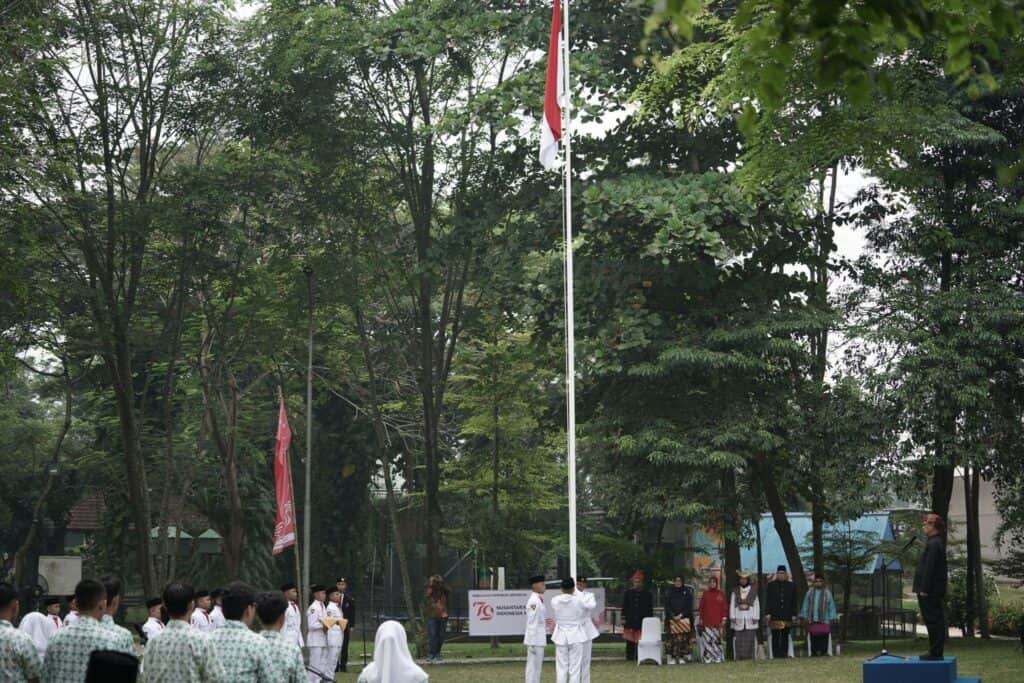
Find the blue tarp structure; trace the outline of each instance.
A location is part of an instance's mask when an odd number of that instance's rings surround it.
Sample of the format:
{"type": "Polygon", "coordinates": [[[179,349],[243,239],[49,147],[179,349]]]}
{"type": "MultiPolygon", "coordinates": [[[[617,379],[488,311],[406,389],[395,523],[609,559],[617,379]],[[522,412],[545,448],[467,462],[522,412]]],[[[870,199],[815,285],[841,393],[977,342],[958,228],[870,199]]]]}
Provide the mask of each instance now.
{"type": "MultiPolygon", "coordinates": [[[[762,566],[765,573],[773,573],[779,564],[789,566],[771,514],[765,512],[760,519],[760,527],[762,551],[762,566]]],[[[881,541],[892,541],[894,537],[889,512],[868,513],[858,519],[839,523],[835,525],[840,531],[845,531],[848,525],[851,530],[871,533],[881,541]]],[[[812,528],[811,513],[793,512],[786,515],[797,546],[803,545],[812,528]]],[[[756,542],[749,546],[741,548],[741,566],[750,571],[757,571],[757,561],[756,542]]],[[[882,569],[883,559],[879,553],[872,560],[856,574],[871,574],[882,569]]],[[[902,572],[902,568],[898,560],[886,567],[889,572],[902,572]]],[[[833,525],[826,524],[824,529],[826,536],[833,525]]]]}

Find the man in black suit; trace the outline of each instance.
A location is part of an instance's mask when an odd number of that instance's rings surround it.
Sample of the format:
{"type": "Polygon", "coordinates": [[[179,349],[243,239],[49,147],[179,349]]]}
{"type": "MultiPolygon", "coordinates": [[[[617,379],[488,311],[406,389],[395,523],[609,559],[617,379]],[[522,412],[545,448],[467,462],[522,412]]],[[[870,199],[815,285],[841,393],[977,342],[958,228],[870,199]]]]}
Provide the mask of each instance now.
{"type": "Polygon", "coordinates": [[[941,517],[933,513],[924,516],[923,530],[927,537],[913,580],[913,590],[917,595],[922,617],[926,625],[929,639],[929,652],[920,656],[921,660],[943,660],[944,643],[947,635],[947,628],[944,610],[944,601],[947,591],[947,571],[946,550],[943,538],[945,524],[941,517]]]}
{"type": "Polygon", "coordinates": [[[342,672],[347,672],[347,667],[349,647],[355,621],[355,611],[354,600],[347,592],[347,580],[343,577],[338,577],[336,584],[337,589],[341,592],[342,596],[340,603],[343,616],[347,621],[344,640],[338,663],[337,671],[342,672]]]}
{"type": "Polygon", "coordinates": [[[797,613],[797,598],[795,585],[789,578],[786,565],[778,565],[774,579],[767,584],[766,604],[763,610],[769,623],[771,635],[772,659],[790,657],[790,627],[797,613]]]}

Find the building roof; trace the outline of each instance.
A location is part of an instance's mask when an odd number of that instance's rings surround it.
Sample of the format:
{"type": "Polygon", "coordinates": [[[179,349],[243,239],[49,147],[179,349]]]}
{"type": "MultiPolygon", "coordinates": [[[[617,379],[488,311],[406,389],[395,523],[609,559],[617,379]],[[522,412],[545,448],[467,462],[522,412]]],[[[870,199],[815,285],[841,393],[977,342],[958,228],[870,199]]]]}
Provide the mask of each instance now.
{"type": "MultiPolygon", "coordinates": [[[[779,565],[789,565],[787,559],[770,513],[763,513],[759,521],[762,544],[762,567],[766,573],[770,573],[779,565]]],[[[893,541],[894,537],[889,512],[868,513],[858,519],[833,525],[844,531],[849,524],[851,530],[871,533],[881,541],[893,541]]],[[[812,530],[811,513],[791,512],[786,515],[795,541],[799,548],[812,530]]],[[[744,568],[755,572],[757,565],[756,541],[749,546],[741,548],[741,563],[744,568]]],[[[873,560],[856,573],[861,574],[868,574],[881,570],[884,561],[881,554],[876,554],[873,560]]],[[[902,570],[901,563],[897,560],[888,565],[888,571],[898,572],[902,570]]],[[[827,523],[824,529],[826,533],[834,526],[827,523]]]]}
{"type": "MultiPolygon", "coordinates": [[[[194,537],[182,529],[179,535],[176,526],[166,526],[166,535],[169,540],[174,540],[176,537],[180,540],[186,540],[191,539],[194,537]]],[[[153,527],[150,535],[152,539],[158,539],[163,538],[164,527],[153,527]]]]}
{"type": "Polygon", "coordinates": [[[93,491],[82,496],[70,510],[68,520],[67,529],[89,531],[101,528],[101,521],[105,508],[103,494],[93,491]]]}

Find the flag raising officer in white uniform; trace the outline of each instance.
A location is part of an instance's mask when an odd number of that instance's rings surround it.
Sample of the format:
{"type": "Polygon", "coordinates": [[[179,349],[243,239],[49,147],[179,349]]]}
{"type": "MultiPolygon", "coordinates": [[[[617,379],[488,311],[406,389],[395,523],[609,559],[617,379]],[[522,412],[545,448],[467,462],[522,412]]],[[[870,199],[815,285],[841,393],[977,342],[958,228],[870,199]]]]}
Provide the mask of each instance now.
{"type": "Polygon", "coordinates": [[[142,629],[146,637],[147,643],[155,638],[165,627],[164,623],[160,620],[163,599],[158,597],[147,600],[146,605],[148,609],[148,620],[143,624],[142,629]]]}
{"type": "Polygon", "coordinates": [[[298,595],[296,584],[293,581],[282,585],[281,590],[287,601],[288,605],[285,615],[285,622],[280,632],[282,638],[297,645],[300,648],[304,647],[304,642],[301,630],[301,616],[299,607],[297,603],[298,595]]]}
{"type": "Polygon", "coordinates": [[[18,628],[32,639],[41,660],[45,657],[45,653],[50,639],[63,627],[63,622],[59,616],[60,606],[60,598],[50,597],[44,601],[47,614],[34,611],[26,613],[22,618],[18,628]]]}
{"type": "Polygon", "coordinates": [[[210,595],[213,606],[209,614],[209,618],[212,631],[213,630],[222,626],[226,623],[222,608],[222,601],[223,589],[218,588],[213,590],[210,595]]]}
{"type": "Polygon", "coordinates": [[[598,638],[599,632],[593,620],[593,612],[596,608],[596,598],[593,593],[586,590],[586,577],[577,577],[576,586],[584,607],[585,615],[582,626],[587,639],[582,645],[582,649],[580,669],[580,683],[590,683],[590,670],[593,641],[598,638]]]}
{"type": "Polygon", "coordinates": [[[201,632],[208,633],[213,630],[213,625],[209,616],[209,611],[211,603],[209,592],[201,589],[195,592],[195,607],[192,613],[191,620],[192,627],[197,629],[201,632]]]}
{"type": "Polygon", "coordinates": [[[324,680],[330,681],[335,676],[332,669],[328,674],[326,665],[327,653],[327,641],[326,630],[322,621],[327,615],[325,602],[326,598],[326,586],[316,584],[311,587],[312,600],[307,610],[307,641],[309,652],[308,667],[307,667],[309,683],[319,683],[324,680]]]}
{"type": "Polygon", "coordinates": [[[555,627],[551,638],[556,647],[556,682],[561,683],[580,683],[582,650],[583,643],[589,642],[583,624],[588,611],[584,606],[583,597],[577,590],[573,578],[562,579],[561,587],[562,593],[552,599],[551,608],[554,615],[555,627]]]}
{"type": "Polygon", "coordinates": [[[527,647],[527,658],[525,674],[525,683],[540,683],[544,651],[547,642],[546,637],[546,618],[547,614],[543,599],[545,578],[542,574],[530,577],[532,591],[526,606],[526,623],[524,639],[524,643],[527,647]]]}

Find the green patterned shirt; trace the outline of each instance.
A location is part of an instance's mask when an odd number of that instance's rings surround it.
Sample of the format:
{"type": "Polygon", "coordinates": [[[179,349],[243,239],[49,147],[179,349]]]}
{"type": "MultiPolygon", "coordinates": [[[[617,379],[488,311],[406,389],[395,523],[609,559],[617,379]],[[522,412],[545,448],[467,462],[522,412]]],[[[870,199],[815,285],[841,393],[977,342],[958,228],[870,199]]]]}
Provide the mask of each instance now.
{"type": "Polygon", "coordinates": [[[110,615],[104,615],[101,619],[101,623],[116,634],[122,647],[133,655],[137,655],[137,651],[134,638],[129,630],[123,627],[118,625],[110,615]]]}
{"type": "Polygon", "coordinates": [[[278,631],[264,630],[259,634],[264,640],[268,648],[273,681],[283,683],[303,683],[306,679],[305,666],[300,648],[293,642],[284,639],[278,631]]]}
{"type": "Polygon", "coordinates": [[[225,624],[208,635],[226,676],[226,681],[244,681],[248,683],[276,683],[271,674],[270,652],[263,638],[250,630],[248,626],[236,620],[227,620],[225,624]]]}
{"type": "Polygon", "coordinates": [[[58,630],[49,643],[44,661],[41,679],[43,683],[84,683],[86,676],[90,654],[96,650],[113,650],[136,656],[134,644],[129,649],[121,635],[92,617],[82,616],[70,626],[58,630]]]}
{"type": "Polygon", "coordinates": [[[192,627],[188,622],[172,619],[161,632],[147,643],[144,658],[142,680],[148,683],[204,683],[208,681],[223,681],[227,680],[208,636],[192,627]]]}
{"type": "Polygon", "coordinates": [[[14,628],[10,622],[0,619],[0,683],[22,683],[40,676],[41,662],[32,639],[26,633],[14,628]]]}

